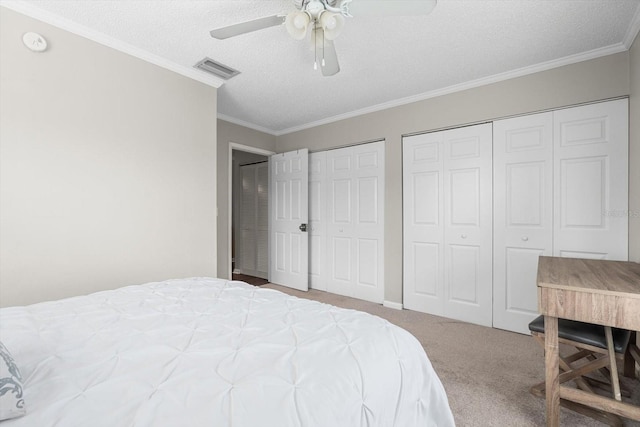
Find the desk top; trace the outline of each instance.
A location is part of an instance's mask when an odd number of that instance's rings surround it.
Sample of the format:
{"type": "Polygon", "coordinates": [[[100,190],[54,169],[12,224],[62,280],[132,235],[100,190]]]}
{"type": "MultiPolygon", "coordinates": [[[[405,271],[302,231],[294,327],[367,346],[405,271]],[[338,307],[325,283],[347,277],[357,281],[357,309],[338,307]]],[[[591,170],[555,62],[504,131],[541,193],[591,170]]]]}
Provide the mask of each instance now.
{"type": "Polygon", "coordinates": [[[540,256],[539,260],[537,282],[539,287],[550,288],[589,293],[622,296],[626,298],[640,298],[640,264],[632,262],[603,260],[569,258],[540,256]]]}
{"type": "Polygon", "coordinates": [[[640,264],[631,262],[553,257],[540,257],[538,265],[538,279],[539,311],[546,316],[561,318],[633,330],[640,331],[640,264]]]}

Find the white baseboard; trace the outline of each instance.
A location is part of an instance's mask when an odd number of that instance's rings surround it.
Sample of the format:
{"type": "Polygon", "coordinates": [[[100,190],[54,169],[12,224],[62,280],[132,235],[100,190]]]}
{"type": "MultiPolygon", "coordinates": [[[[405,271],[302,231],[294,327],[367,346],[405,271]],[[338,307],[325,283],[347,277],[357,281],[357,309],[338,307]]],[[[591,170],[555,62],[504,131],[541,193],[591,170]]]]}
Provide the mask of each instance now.
{"type": "Polygon", "coordinates": [[[395,302],[384,300],[383,302],[383,306],[389,308],[399,310],[403,310],[403,304],[395,302]]]}

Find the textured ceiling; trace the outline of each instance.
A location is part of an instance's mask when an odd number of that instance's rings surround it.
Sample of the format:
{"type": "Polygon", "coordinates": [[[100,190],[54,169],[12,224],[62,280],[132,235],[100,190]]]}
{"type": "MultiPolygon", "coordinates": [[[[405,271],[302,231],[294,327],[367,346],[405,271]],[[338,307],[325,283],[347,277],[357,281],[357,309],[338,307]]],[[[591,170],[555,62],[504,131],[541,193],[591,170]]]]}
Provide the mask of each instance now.
{"type": "Polygon", "coordinates": [[[26,0],[22,4],[47,16],[59,18],[103,39],[112,39],[194,72],[193,65],[206,56],[242,71],[240,75],[228,81],[219,89],[218,110],[222,118],[278,134],[362,112],[424,98],[479,84],[628,49],[640,26],[640,0],[440,0],[432,13],[426,16],[400,17],[356,17],[348,19],[343,31],[335,42],[342,72],[327,78],[313,69],[313,52],[308,41],[293,41],[282,25],[225,40],[213,40],[209,35],[210,29],[268,15],[283,14],[295,9],[291,0],[135,1],[86,1],[26,0]]]}

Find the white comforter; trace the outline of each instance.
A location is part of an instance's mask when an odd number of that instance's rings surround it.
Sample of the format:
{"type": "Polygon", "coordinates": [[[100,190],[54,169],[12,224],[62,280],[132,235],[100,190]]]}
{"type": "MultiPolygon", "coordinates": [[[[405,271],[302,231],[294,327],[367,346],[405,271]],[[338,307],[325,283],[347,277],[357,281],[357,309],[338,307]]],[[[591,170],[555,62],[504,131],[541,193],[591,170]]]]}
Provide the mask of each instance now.
{"type": "Polygon", "coordinates": [[[364,313],[335,307],[236,282],[206,278],[198,278],[146,284],[57,301],[0,310],[0,339],[12,353],[24,378],[26,416],[3,422],[1,427],[36,426],[150,426],[281,427],[290,426],[348,427],[365,426],[450,426],[454,424],[445,392],[419,342],[407,332],[380,318],[364,313]]]}

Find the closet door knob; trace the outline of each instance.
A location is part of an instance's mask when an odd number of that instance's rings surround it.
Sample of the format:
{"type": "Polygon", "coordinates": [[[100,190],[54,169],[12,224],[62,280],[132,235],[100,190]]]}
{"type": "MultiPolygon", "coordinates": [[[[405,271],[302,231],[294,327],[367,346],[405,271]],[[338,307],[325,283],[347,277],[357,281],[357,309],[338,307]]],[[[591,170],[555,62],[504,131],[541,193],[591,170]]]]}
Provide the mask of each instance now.
{"type": "Polygon", "coordinates": [[[522,241],[526,241],[525,242],[529,240],[530,239],[526,236],[523,236],[522,239],[522,241]]]}
{"type": "Polygon", "coordinates": [[[466,234],[462,234],[461,237],[462,239],[466,239],[467,237],[467,235],[466,234]]]}

